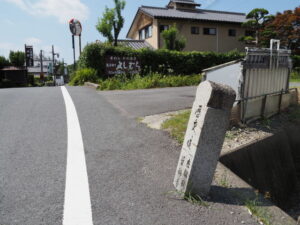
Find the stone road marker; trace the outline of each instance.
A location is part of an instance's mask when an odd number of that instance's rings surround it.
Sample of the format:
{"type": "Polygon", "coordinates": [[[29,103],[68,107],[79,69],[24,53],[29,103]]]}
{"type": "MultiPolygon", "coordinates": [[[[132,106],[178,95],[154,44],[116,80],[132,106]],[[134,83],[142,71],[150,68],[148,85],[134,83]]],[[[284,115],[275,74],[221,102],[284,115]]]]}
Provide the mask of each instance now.
{"type": "Polygon", "coordinates": [[[185,195],[190,193],[204,196],[209,193],[210,188],[221,150],[225,136],[229,123],[230,112],[236,97],[235,91],[229,86],[222,85],[209,81],[204,81],[198,86],[196,96],[191,113],[187,129],[178,164],[174,180],[174,185],[178,192],[185,195]]]}

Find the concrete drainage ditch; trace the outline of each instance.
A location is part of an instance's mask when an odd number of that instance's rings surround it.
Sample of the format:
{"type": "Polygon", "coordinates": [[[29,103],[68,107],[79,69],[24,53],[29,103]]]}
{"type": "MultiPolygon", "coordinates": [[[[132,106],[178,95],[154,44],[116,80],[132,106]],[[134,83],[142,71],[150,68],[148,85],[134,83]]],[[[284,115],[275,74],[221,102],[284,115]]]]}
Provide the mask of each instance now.
{"type": "Polygon", "coordinates": [[[219,161],[245,181],[248,183],[273,202],[296,220],[300,215],[300,142],[300,124],[296,124],[291,126],[287,127],[271,136],[261,139],[240,147],[221,156],[219,161]]]}

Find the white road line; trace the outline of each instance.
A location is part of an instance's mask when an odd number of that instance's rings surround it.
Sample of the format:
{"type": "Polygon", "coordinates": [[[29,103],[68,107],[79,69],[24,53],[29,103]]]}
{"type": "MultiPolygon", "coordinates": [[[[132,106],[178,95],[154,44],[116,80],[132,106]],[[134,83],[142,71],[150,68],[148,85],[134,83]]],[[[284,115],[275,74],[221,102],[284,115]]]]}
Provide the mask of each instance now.
{"type": "Polygon", "coordinates": [[[66,88],[62,85],[61,89],[65,103],[67,119],[68,137],[67,163],[64,208],[63,225],[93,225],[92,214],[90,196],[88,180],[85,157],[84,149],[80,125],[75,107],[71,97],[68,92],[66,88]]]}

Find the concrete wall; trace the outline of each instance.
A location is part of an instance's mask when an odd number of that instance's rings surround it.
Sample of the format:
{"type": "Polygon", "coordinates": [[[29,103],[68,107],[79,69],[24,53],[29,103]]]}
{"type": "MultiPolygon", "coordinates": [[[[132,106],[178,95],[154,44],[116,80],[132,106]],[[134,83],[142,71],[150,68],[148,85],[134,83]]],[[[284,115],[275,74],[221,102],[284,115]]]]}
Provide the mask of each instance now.
{"type": "Polygon", "coordinates": [[[281,207],[286,207],[291,193],[294,191],[297,181],[297,172],[300,173],[300,164],[297,160],[300,155],[300,142],[299,138],[300,132],[300,124],[296,126],[290,127],[282,131],[271,136],[239,148],[230,153],[221,156],[220,161],[231,170],[249,184],[264,194],[268,192],[270,194],[272,201],[276,203],[281,207]]]}

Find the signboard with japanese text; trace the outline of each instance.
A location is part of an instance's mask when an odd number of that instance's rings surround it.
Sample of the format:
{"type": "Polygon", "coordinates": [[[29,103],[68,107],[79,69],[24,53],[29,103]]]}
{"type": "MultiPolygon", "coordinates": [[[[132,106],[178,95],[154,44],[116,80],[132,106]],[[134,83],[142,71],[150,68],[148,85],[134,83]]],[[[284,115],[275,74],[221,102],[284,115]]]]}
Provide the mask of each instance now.
{"type": "Polygon", "coordinates": [[[31,46],[25,46],[25,50],[26,66],[28,67],[32,67],[34,66],[33,51],[33,47],[31,46]]]}
{"type": "Polygon", "coordinates": [[[106,56],[105,64],[106,70],[105,69],[106,75],[111,76],[119,74],[136,74],[140,73],[141,67],[140,61],[137,57],[133,56],[106,56]]]}

